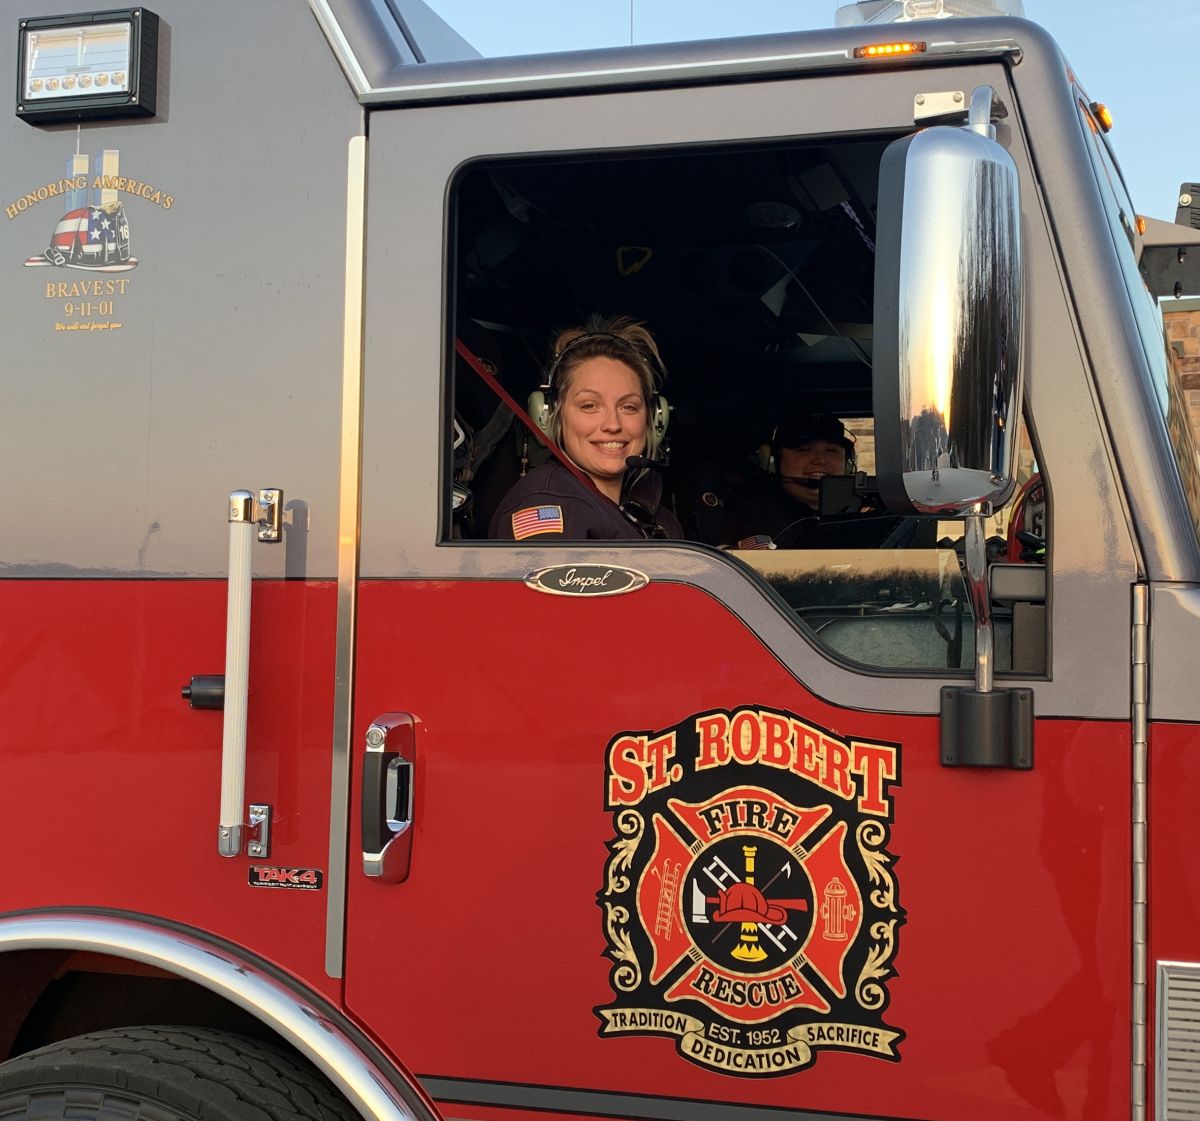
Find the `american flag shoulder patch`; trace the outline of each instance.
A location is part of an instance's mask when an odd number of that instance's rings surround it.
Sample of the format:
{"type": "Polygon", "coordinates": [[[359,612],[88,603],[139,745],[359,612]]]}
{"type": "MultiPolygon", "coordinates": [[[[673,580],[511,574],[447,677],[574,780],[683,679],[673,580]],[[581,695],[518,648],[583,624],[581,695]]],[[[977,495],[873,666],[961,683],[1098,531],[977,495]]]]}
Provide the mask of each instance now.
{"type": "Polygon", "coordinates": [[[562,534],[564,530],[562,508],[557,505],[542,505],[522,509],[512,514],[512,526],[514,539],[519,540],[539,534],[552,533],[562,534]]]}
{"type": "Polygon", "coordinates": [[[769,535],[763,534],[757,534],[740,539],[736,544],[735,548],[740,550],[757,549],[771,549],[775,547],[772,539],[769,535]]]}

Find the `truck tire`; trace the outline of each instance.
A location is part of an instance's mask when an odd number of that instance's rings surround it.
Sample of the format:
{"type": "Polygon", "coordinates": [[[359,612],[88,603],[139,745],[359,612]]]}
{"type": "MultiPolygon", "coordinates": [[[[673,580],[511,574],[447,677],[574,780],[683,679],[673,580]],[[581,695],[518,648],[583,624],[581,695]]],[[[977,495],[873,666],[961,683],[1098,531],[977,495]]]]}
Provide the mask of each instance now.
{"type": "Polygon", "coordinates": [[[204,1029],[172,1027],[137,1027],[94,1032],[32,1051],[0,1064],[0,1121],[67,1121],[96,1121],[116,1117],[139,1121],[358,1121],[359,1116],[320,1073],[300,1057],[250,1038],[204,1029]]]}

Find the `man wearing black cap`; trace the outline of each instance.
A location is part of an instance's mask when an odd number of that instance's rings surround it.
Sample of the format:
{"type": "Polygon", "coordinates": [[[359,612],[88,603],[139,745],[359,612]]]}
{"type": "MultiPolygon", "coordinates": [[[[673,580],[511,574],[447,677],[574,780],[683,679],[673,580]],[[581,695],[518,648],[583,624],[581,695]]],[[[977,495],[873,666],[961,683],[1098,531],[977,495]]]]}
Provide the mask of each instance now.
{"type": "Polygon", "coordinates": [[[818,513],[821,478],[827,475],[846,475],[853,469],[854,442],[839,419],[829,414],[817,413],[789,419],[778,426],[772,440],[770,479],[728,517],[721,531],[721,544],[734,548],[792,547],[804,544],[805,530],[814,525],[818,513]]]}

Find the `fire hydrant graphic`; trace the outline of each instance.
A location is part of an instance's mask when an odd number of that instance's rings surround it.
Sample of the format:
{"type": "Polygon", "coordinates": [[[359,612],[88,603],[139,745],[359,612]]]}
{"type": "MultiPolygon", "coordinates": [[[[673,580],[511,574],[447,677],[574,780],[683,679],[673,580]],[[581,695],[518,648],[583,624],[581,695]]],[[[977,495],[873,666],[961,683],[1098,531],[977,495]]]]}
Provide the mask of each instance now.
{"type": "Polygon", "coordinates": [[[830,941],[845,941],[847,937],[846,922],[853,922],[856,916],[855,907],[847,901],[848,892],[838,877],[834,876],[826,885],[823,893],[824,899],[821,909],[824,925],[823,938],[830,941]]]}

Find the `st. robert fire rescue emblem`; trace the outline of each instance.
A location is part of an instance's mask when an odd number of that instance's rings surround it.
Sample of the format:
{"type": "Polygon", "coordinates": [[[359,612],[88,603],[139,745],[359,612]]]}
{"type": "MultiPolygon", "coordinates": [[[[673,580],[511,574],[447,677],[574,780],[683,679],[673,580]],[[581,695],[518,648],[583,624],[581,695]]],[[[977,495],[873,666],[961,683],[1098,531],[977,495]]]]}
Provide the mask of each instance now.
{"type": "Polygon", "coordinates": [[[905,920],[888,844],[893,788],[900,780],[898,745],[864,740],[844,740],[787,712],[756,708],[701,714],[661,733],[620,733],[608,746],[605,799],[616,827],[599,902],[603,911],[614,1001],[597,1008],[601,1036],[656,1035],[674,1037],[679,1054],[700,1065],[740,1077],[782,1075],[807,1068],[824,1047],[896,1061],[903,1032],[883,1022],[900,927],[905,920]]]}

